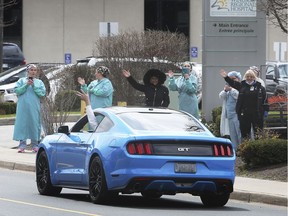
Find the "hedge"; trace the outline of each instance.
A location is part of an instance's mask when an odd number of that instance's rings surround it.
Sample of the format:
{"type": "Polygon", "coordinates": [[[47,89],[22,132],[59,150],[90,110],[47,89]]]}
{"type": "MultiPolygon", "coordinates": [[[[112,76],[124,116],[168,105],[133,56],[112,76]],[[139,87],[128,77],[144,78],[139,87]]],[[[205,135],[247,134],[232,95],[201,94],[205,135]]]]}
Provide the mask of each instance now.
{"type": "Polygon", "coordinates": [[[2,102],[4,103],[0,103],[0,115],[2,115],[15,114],[16,112],[16,110],[17,104],[12,102],[2,102]]]}

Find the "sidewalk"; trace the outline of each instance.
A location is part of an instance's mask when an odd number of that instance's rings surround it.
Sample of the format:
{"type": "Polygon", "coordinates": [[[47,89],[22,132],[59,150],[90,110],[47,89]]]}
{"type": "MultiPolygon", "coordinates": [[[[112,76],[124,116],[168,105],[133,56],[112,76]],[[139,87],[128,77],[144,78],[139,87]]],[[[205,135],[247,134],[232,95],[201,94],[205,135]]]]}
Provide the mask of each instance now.
{"type": "MultiPolygon", "coordinates": [[[[287,197],[288,191],[287,182],[283,182],[264,180],[250,178],[240,177],[237,176],[235,180],[234,187],[234,191],[229,198],[233,199],[248,202],[257,202],[276,205],[283,206],[287,206],[287,197]]],[[[12,140],[13,129],[13,125],[4,125],[0,123],[0,167],[9,169],[16,170],[30,171],[35,172],[35,158],[36,154],[29,151],[21,154],[17,153],[17,148],[18,142],[12,140]]]]}

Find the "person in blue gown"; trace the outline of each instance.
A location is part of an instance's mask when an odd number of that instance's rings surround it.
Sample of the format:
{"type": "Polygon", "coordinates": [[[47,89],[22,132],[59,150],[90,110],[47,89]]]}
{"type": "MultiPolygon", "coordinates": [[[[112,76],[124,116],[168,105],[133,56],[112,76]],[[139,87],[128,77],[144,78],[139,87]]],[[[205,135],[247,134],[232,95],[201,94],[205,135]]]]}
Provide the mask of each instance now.
{"type": "MultiPolygon", "coordinates": [[[[219,98],[223,101],[222,106],[221,118],[220,125],[220,132],[221,136],[229,135],[231,142],[232,142],[235,149],[236,151],[241,142],[241,136],[240,125],[236,111],[236,105],[239,93],[236,89],[232,88],[228,83],[226,83],[223,90],[219,93],[219,98]]],[[[240,82],[242,77],[240,72],[235,71],[231,71],[227,74],[232,80],[240,82]]]]}
{"type": "Polygon", "coordinates": [[[113,86],[110,80],[107,78],[110,73],[110,71],[107,67],[103,66],[98,66],[95,71],[95,77],[97,78],[88,85],[86,84],[84,79],[80,77],[78,77],[78,82],[81,86],[81,89],[86,93],[88,93],[91,104],[92,109],[107,107],[112,106],[113,92],[114,91],[113,86]]]}
{"type": "Polygon", "coordinates": [[[33,64],[29,64],[27,67],[27,76],[19,79],[16,84],[15,91],[18,97],[16,112],[16,116],[14,129],[13,140],[19,141],[18,153],[24,153],[27,145],[26,141],[29,139],[31,140],[32,148],[33,153],[38,151],[38,143],[40,139],[41,129],[41,119],[40,98],[46,96],[46,89],[44,84],[41,80],[36,78],[37,74],[37,66],[33,64]]]}
{"type": "Polygon", "coordinates": [[[191,65],[185,62],[182,67],[182,75],[177,78],[174,78],[174,72],[171,70],[168,71],[169,81],[169,90],[174,91],[178,91],[179,95],[178,97],[179,99],[179,110],[187,112],[194,116],[195,118],[199,119],[199,112],[197,94],[197,87],[198,89],[197,82],[197,77],[192,74],[192,70],[191,65]]]}

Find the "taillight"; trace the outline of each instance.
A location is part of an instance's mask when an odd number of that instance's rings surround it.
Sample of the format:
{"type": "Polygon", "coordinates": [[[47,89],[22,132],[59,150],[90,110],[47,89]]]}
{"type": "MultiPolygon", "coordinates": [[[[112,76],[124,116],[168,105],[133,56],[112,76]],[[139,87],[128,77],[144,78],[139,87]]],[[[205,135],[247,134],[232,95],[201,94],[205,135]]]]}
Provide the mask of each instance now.
{"type": "Polygon", "coordinates": [[[135,143],[128,143],[127,148],[127,150],[129,154],[138,155],[151,155],[153,151],[152,150],[152,145],[150,143],[144,142],[139,142],[135,143]]]}
{"type": "Polygon", "coordinates": [[[217,156],[232,156],[232,147],[230,145],[218,144],[214,144],[213,147],[214,155],[217,156]]]}

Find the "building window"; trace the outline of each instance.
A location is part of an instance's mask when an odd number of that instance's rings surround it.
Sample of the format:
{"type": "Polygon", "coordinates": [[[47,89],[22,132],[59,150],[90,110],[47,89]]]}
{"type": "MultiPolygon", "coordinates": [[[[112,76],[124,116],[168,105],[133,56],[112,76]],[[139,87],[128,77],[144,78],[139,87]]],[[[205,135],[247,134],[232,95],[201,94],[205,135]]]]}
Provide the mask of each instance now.
{"type": "Polygon", "coordinates": [[[145,0],[145,21],[144,26],[145,24],[145,30],[159,30],[184,33],[189,39],[189,0],[145,0]]]}
{"type": "MultiPolygon", "coordinates": [[[[12,42],[18,44],[22,49],[22,1],[17,1],[17,4],[10,6],[4,9],[4,18],[3,16],[4,23],[7,23],[8,25],[3,27],[3,41],[6,42],[12,42]],[[13,24],[9,25],[12,21],[13,24]]],[[[5,0],[4,3],[9,1],[10,0],[5,0]]]]}

